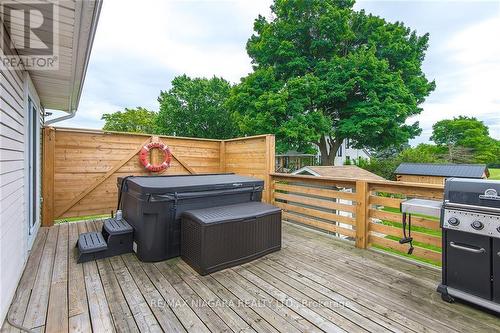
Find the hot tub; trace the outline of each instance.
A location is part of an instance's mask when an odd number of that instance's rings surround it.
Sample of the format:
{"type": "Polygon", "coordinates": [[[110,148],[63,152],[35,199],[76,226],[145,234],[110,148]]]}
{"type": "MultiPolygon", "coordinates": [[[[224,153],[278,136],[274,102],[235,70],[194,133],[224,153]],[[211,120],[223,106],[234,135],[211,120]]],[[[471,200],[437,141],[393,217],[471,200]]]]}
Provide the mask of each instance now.
{"type": "Polygon", "coordinates": [[[254,201],[261,201],[264,182],[258,179],[234,174],[213,174],[209,175],[155,176],[138,176],[118,178],[118,186],[120,190],[122,181],[125,180],[121,200],[123,216],[134,229],[134,239],[133,248],[140,260],[150,262],[165,260],[180,255],[180,217],[183,212],[189,210],[228,205],[254,201]]]}

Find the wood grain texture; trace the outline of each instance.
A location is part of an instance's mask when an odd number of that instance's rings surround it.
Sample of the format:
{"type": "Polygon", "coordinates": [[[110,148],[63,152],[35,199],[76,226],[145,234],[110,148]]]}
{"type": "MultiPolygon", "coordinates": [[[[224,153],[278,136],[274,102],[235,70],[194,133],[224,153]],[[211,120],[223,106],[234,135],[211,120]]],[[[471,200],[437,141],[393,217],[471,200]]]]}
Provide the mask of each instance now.
{"type": "Polygon", "coordinates": [[[363,249],[367,248],[368,240],[367,234],[368,224],[368,218],[367,220],[368,212],[368,198],[369,194],[368,189],[368,185],[366,181],[357,181],[356,184],[357,203],[356,212],[356,236],[355,243],[356,247],[363,249]]]}
{"type": "Polygon", "coordinates": [[[276,192],[274,195],[274,199],[279,199],[285,201],[298,203],[313,206],[334,210],[337,210],[345,212],[349,212],[353,213],[356,212],[356,207],[348,204],[338,203],[332,200],[328,200],[297,195],[293,194],[289,194],[280,192],[276,192]]]}
{"type": "MultiPolygon", "coordinates": [[[[142,263],[132,254],[75,265],[72,248],[78,233],[99,229],[102,223],[96,221],[42,228],[35,244],[19,286],[20,290],[11,307],[11,318],[30,325],[34,332],[113,332],[156,331],[183,332],[339,332],[343,331],[362,332],[500,332],[500,323],[495,316],[460,303],[450,305],[441,301],[435,289],[440,279],[440,271],[373,251],[356,248],[350,243],[288,223],[283,224],[283,249],[247,264],[228,269],[206,276],[200,276],[179,258],[157,263],[142,263]],[[68,290],[56,287],[62,281],[68,281],[68,290]],[[68,299],[68,311],[64,310],[64,299],[68,299]],[[66,267],[64,258],[66,250],[68,255],[66,267]]],[[[397,244],[386,244],[389,240],[370,235],[370,243],[381,242],[387,247],[397,244]]],[[[4,322],[2,332],[17,331],[4,322]]]]}
{"type": "Polygon", "coordinates": [[[261,136],[249,137],[226,140],[224,144],[225,154],[225,165],[224,172],[233,173],[259,178],[265,182],[263,194],[263,201],[270,202],[271,198],[270,183],[269,173],[274,171],[274,158],[270,155],[274,155],[274,136],[263,135],[261,136]]]}
{"type": "MultiPolygon", "coordinates": [[[[314,186],[310,186],[315,184],[310,184],[305,182],[301,182],[300,185],[297,183],[293,184],[287,183],[274,183],[274,190],[280,190],[298,194],[315,196],[324,197],[331,199],[337,199],[350,200],[355,201],[357,197],[354,193],[346,192],[325,188],[321,188],[314,186]]],[[[275,179],[275,177],[272,178],[275,179]]]]}
{"type": "MultiPolygon", "coordinates": [[[[369,209],[369,217],[372,218],[389,221],[392,222],[401,223],[402,219],[401,213],[397,213],[379,210],[373,209],[369,209]]],[[[439,221],[440,220],[436,220],[417,216],[412,216],[412,225],[422,227],[433,230],[438,231],[440,230],[439,221]]]]}
{"type": "Polygon", "coordinates": [[[274,169],[274,135],[265,135],[227,140],[217,140],[162,136],[156,136],[157,140],[168,145],[173,156],[170,168],[158,173],[151,173],[145,170],[139,162],[137,153],[140,147],[151,140],[151,135],[62,128],[45,128],[45,137],[43,186],[44,200],[44,223],[48,226],[53,224],[53,220],[81,216],[108,214],[115,208],[117,197],[117,178],[129,175],[173,175],[229,172],[256,177],[265,181],[264,200],[270,201],[269,175],[274,169]]]}
{"type": "Polygon", "coordinates": [[[50,288],[50,294],[47,315],[47,319],[45,325],[45,329],[49,332],[67,332],[68,330],[68,276],[68,224],[63,224],[58,228],[59,232],[52,276],[52,280],[50,288]]]}
{"type": "Polygon", "coordinates": [[[291,222],[295,222],[316,228],[321,230],[339,234],[350,237],[354,238],[356,234],[355,230],[342,227],[336,224],[329,222],[322,221],[312,218],[301,215],[291,213],[286,211],[282,213],[282,215],[284,220],[291,222]]]}
{"type": "MultiPolygon", "coordinates": [[[[115,332],[116,330],[106,296],[104,290],[103,283],[100,277],[96,261],[91,261],[81,264],[83,267],[84,277],[90,316],[92,328],[93,332],[115,332]]],[[[96,231],[94,224],[91,222],[85,223],[79,223],[80,233],[88,231],[96,231]]]]}
{"type": "MultiPolygon", "coordinates": [[[[402,237],[401,223],[402,219],[401,213],[395,211],[406,198],[417,197],[438,200],[442,198],[443,187],[435,184],[423,184],[373,180],[367,181],[348,179],[281,174],[271,174],[272,182],[272,195],[271,202],[284,210],[284,216],[293,221],[325,231],[337,233],[344,236],[354,237],[356,246],[363,249],[373,245],[406,253],[408,248],[394,241],[390,237],[402,237]],[[352,225],[352,232],[348,232],[349,228],[343,227],[337,223],[352,225]],[[395,225],[384,225],[384,221],[395,225]],[[372,242],[368,242],[371,236],[372,242]]],[[[441,260],[439,252],[434,250],[441,247],[441,236],[434,232],[440,230],[439,221],[425,216],[412,216],[412,225],[423,229],[413,230],[412,235],[420,248],[413,253],[413,256],[440,262],[441,260]]]]}
{"type": "Polygon", "coordinates": [[[280,202],[273,203],[278,207],[282,208],[286,212],[293,212],[311,216],[312,217],[326,220],[331,221],[338,222],[354,226],[356,224],[356,220],[353,218],[319,210],[289,204],[280,202]]]}
{"type": "MultiPolygon", "coordinates": [[[[392,240],[387,238],[377,236],[370,233],[369,238],[369,243],[375,245],[379,245],[383,247],[392,249],[404,253],[408,252],[408,245],[404,244],[401,244],[397,241],[392,240]]],[[[419,257],[432,260],[436,262],[441,262],[441,253],[439,252],[416,246],[414,246],[413,254],[419,257]]]]}

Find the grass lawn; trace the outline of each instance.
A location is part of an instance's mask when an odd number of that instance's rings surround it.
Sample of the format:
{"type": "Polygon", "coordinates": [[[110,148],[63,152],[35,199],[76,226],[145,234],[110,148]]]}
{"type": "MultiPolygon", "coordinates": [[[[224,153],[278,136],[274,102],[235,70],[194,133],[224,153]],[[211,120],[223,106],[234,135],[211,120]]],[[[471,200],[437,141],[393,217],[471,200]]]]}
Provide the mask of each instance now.
{"type": "Polygon", "coordinates": [[[75,217],[60,219],[54,221],[54,224],[58,224],[70,222],[76,222],[90,220],[97,220],[111,217],[111,215],[109,214],[105,214],[103,215],[92,215],[79,217],[75,217]]]}
{"type": "MultiPolygon", "coordinates": [[[[377,248],[415,260],[423,262],[437,266],[441,266],[441,263],[432,260],[416,257],[412,255],[409,255],[406,253],[395,250],[381,246],[374,246],[377,248]]],[[[434,230],[421,227],[417,226],[412,226],[412,231],[416,231],[427,234],[437,236],[441,236],[441,231],[434,230]]],[[[424,248],[438,252],[441,252],[441,248],[428,244],[417,242],[419,241],[414,241],[412,245],[424,248]]],[[[402,233],[402,223],[393,222],[384,220],[382,220],[382,224],[400,228],[402,233]]],[[[401,213],[400,209],[396,208],[389,207],[385,207],[381,209],[384,211],[396,213],[401,213]]],[[[400,237],[390,236],[392,235],[388,235],[384,237],[395,241],[399,241],[400,237]]],[[[417,214],[415,216],[425,217],[430,219],[434,219],[436,218],[417,214]]]]}
{"type": "Polygon", "coordinates": [[[500,169],[489,169],[490,174],[490,178],[488,179],[495,180],[500,180],[500,169]]]}

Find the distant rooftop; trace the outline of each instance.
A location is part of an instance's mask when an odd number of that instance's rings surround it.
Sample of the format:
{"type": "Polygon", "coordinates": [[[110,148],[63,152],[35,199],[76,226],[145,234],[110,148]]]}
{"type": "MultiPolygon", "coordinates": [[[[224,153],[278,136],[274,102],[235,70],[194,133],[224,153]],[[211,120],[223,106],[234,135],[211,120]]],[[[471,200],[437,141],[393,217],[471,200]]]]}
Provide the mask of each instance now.
{"type": "Polygon", "coordinates": [[[401,163],[394,173],[400,175],[414,175],[429,176],[446,177],[469,178],[482,178],[490,176],[487,166],[484,164],[441,164],[419,163],[401,163]]]}
{"type": "Polygon", "coordinates": [[[354,165],[345,165],[341,166],[307,166],[297,170],[292,174],[309,174],[315,176],[329,177],[336,178],[343,178],[365,180],[385,180],[384,178],[377,175],[354,165]]]}

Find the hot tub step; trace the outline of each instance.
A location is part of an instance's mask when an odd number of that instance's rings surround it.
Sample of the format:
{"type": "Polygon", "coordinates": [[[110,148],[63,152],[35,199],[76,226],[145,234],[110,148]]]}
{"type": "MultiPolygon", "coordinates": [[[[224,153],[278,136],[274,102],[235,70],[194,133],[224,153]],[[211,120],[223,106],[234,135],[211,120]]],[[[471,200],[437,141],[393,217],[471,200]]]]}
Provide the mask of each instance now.
{"type": "Polygon", "coordinates": [[[104,254],[108,248],[107,244],[101,232],[88,232],[80,235],[77,244],[79,254],[77,263],[80,263],[96,259],[104,254]]]}
{"type": "Polygon", "coordinates": [[[81,263],[93,260],[122,254],[132,252],[133,246],[133,229],[124,219],[118,220],[112,219],[108,219],[104,221],[102,232],[89,232],[80,235],[77,244],[79,254],[77,263],[81,263]]]}

